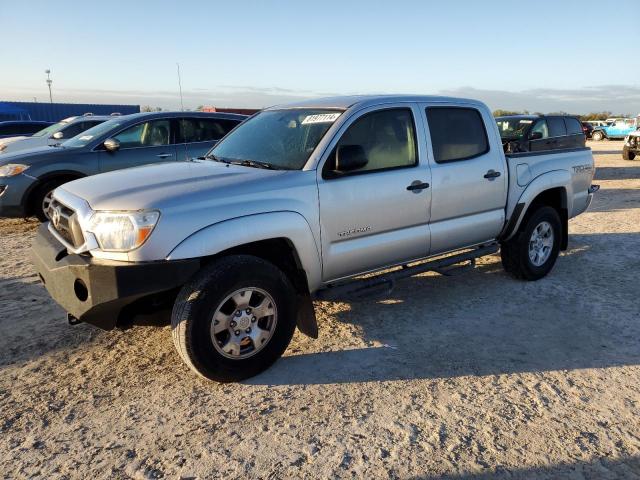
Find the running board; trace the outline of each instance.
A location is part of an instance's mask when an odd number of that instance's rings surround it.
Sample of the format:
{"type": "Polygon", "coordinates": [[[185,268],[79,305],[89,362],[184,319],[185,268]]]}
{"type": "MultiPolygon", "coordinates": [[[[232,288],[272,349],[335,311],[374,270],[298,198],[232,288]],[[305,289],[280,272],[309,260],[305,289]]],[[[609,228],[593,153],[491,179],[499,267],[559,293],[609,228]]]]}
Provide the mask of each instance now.
{"type": "Polygon", "coordinates": [[[400,269],[384,274],[380,274],[373,277],[359,279],[336,285],[331,285],[317,292],[315,298],[319,300],[335,300],[347,297],[362,297],[381,294],[388,295],[393,290],[396,280],[432,271],[446,275],[448,272],[447,267],[467,261],[475,266],[475,259],[481,257],[495,253],[500,249],[497,243],[488,245],[479,247],[473,250],[460,254],[453,255],[425,262],[412,266],[402,265],[400,269]]]}

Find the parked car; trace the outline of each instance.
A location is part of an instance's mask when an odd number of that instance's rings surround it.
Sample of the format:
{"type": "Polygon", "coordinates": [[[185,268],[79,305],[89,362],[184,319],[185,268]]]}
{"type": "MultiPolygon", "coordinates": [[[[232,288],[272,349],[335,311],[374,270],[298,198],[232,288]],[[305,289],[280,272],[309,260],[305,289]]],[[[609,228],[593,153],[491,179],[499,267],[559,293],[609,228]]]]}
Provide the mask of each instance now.
{"type": "Polygon", "coordinates": [[[203,155],[221,138],[247,116],[234,114],[188,112],[155,112],[134,114],[120,117],[114,117],[60,144],[18,151],[11,154],[0,155],[0,217],[23,217],[33,215],[44,221],[47,215],[51,192],[57,187],[71,180],[98,173],[152,163],[182,160],[203,155]]]}
{"type": "Polygon", "coordinates": [[[584,134],[586,139],[590,139],[592,135],[592,133],[594,129],[593,125],[587,122],[581,122],[582,128],[582,130],[584,134]]]}
{"type": "Polygon", "coordinates": [[[640,155],[640,130],[635,130],[625,137],[622,155],[624,160],[634,160],[637,155],[640,155]]]}
{"type": "Polygon", "coordinates": [[[52,297],[68,312],[69,323],[87,322],[105,329],[130,325],[138,316],[171,310],[173,338],[180,357],[200,376],[219,381],[237,381],[254,375],[270,366],[286,349],[296,326],[304,333],[315,338],[318,332],[311,298],[327,299],[388,290],[398,278],[438,269],[500,251],[504,268],[518,279],[539,280],[551,270],[560,251],[568,248],[568,219],[586,211],[598,186],[593,186],[594,162],[590,148],[504,155],[496,123],[486,105],[472,100],[423,96],[352,96],[316,100],[266,109],[234,129],[201,160],[149,166],[77,180],[55,189],[50,209],[52,221],[39,227],[32,251],[35,268],[52,297]]]}
{"type": "Polygon", "coordinates": [[[521,152],[581,148],[585,147],[585,137],[581,123],[576,117],[553,115],[515,115],[511,116],[495,117],[505,152],[521,152]]]}
{"type": "Polygon", "coordinates": [[[51,146],[73,137],[103,122],[114,117],[111,116],[96,116],[89,114],[82,116],[70,117],[49,126],[38,131],[29,137],[23,135],[10,137],[0,140],[0,160],[4,155],[16,152],[20,150],[25,150],[43,146],[51,146]]]}
{"type": "Polygon", "coordinates": [[[4,121],[0,122],[0,139],[17,136],[28,137],[48,126],[52,124],[51,122],[37,121],[23,120],[17,121],[4,121]]]}
{"type": "Polygon", "coordinates": [[[617,118],[617,119],[609,119],[607,125],[595,127],[592,133],[592,139],[595,141],[600,141],[606,138],[611,139],[622,139],[638,128],[637,119],[633,118],[617,118]]]}

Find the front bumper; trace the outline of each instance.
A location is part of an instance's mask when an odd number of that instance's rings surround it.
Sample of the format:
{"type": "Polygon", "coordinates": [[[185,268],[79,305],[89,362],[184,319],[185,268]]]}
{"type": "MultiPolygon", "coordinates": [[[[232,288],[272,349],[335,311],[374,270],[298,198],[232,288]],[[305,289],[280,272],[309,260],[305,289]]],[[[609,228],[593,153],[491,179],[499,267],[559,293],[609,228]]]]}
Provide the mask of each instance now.
{"type": "Polygon", "coordinates": [[[60,306],[79,321],[86,322],[107,330],[129,321],[135,310],[130,307],[143,298],[180,288],[200,267],[199,259],[134,263],[98,260],[88,256],[67,253],[67,249],[47,230],[47,224],[43,224],[39,228],[31,250],[32,261],[41,280],[51,296],[60,306]]]}
{"type": "Polygon", "coordinates": [[[36,179],[23,174],[20,174],[13,177],[0,177],[0,217],[19,218],[24,218],[27,214],[27,209],[24,200],[36,181],[36,179]]]}

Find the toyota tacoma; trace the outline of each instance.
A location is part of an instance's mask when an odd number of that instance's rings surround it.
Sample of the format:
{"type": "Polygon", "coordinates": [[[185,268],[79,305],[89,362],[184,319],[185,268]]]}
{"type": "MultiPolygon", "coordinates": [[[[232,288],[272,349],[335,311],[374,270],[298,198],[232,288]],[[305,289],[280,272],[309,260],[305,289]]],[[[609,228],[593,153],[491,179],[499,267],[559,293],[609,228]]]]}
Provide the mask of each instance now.
{"type": "Polygon", "coordinates": [[[312,300],[355,297],[388,292],[399,278],[429,271],[446,272],[447,268],[500,251],[503,267],[517,279],[537,280],[547,275],[568,243],[568,220],[587,209],[598,186],[592,185],[594,163],[590,148],[504,154],[499,131],[488,107],[478,101],[430,96],[354,96],[322,99],[269,108],[255,115],[229,133],[202,158],[116,171],[74,181],[55,189],[49,209],[51,221],[40,226],[32,250],[34,265],[50,295],[68,312],[69,323],[87,322],[104,329],[122,328],[153,315],[169,315],[175,346],[181,358],[197,374],[216,381],[238,381],[257,374],[277,360],[286,349],[296,328],[315,339],[319,335],[312,300]]]}

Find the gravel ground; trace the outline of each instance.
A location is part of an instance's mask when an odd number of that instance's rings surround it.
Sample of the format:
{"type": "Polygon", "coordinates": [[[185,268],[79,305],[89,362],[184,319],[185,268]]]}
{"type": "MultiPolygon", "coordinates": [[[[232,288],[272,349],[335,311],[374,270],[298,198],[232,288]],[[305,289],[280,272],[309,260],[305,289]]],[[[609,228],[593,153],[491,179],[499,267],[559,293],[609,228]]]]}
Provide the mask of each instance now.
{"type": "Polygon", "coordinates": [[[199,380],[180,361],[173,348],[169,327],[136,327],[128,331],[103,332],[87,325],[69,326],[37,280],[26,256],[35,226],[34,222],[0,220],[0,472],[4,478],[413,478],[447,479],[542,478],[640,479],[640,300],[640,162],[623,162],[620,141],[595,144],[598,183],[603,186],[589,212],[570,222],[570,245],[549,277],[532,283],[514,281],[501,270],[498,256],[485,257],[475,269],[445,277],[430,273],[401,282],[389,298],[346,303],[317,303],[321,339],[314,341],[297,334],[286,355],[267,372],[243,384],[220,385],[199,380]]]}

